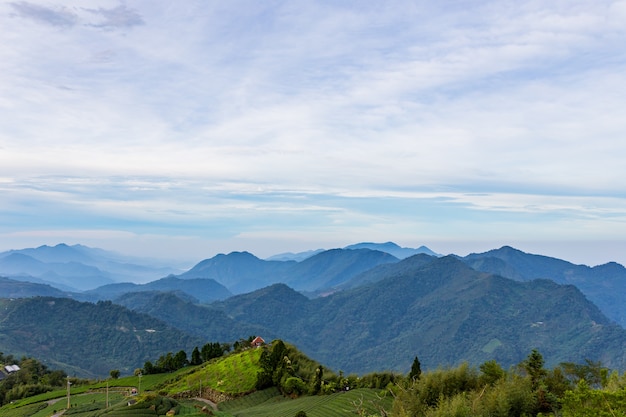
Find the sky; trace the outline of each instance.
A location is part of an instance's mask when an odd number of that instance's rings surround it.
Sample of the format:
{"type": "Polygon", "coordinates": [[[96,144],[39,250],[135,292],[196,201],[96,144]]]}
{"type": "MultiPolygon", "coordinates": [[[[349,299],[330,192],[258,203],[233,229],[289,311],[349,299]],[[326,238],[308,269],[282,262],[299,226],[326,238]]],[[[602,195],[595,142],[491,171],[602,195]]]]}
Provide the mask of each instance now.
{"type": "Polygon", "coordinates": [[[340,247],[359,242],[393,242],[406,247],[426,246],[439,253],[464,255],[506,245],[591,266],[611,261],[626,262],[626,0],[348,1],[172,1],[154,0],[4,1],[0,4],[0,250],[66,243],[87,245],[134,255],[198,261],[222,253],[245,250],[264,258],[278,253],[340,247]]]}

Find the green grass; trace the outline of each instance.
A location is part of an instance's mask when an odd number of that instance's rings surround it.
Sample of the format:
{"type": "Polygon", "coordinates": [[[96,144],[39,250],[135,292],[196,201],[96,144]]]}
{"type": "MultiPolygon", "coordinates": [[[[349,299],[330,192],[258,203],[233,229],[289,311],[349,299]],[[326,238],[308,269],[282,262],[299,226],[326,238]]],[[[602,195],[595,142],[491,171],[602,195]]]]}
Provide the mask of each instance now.
{"type": "Polygon", "coordinates": [[[226,403],[220,404],[220,409],[229,414],[236,417],[292,417],[300,410],[305,411],[308,417],[351,417],[355,415],[359,404],[370,414],[379,415],[378,405],[389,411],[391,408],[392,398],[388,395],[381,397],[381,391],[370,389],[357,389],[349,392],[307,397],[303,397],[296,399],[288,399],[281,396],[274,396],[264,399],[260,397],[256,398],[256,403],[252,403],[255,399],[249,396],[226,403]]]}
{"type": "MultiPolygon", "coordinates": [[[[66,394],[50,401],[42,400],[35,403],[23,404],[20,406],[9,407],[5,406],[0,409],[0,415],[4,417],[48,417],[57,411],[67,408],[66,394]]],[[[106,393],[95,392],[97,393],[91,393],[79,394],[70,396],[70,402],[72,411],[89,407],[96,407],[99,409],[105,409],[106,403],[106,393]]],[[[122,402],[125,398],[121,393],[109,392],[109,404],[111,405],[122,402]]],[[[82,414],[65,414],[79,416],[82,414]]]]}
{"type": "Polygon", "coordinates": [[[229,355],[227,357],[215,359],[204,365],[193,369],[193,371],[185,374],[181,374],[177,381],[169,385],[165,388],[166,392],[172,393],[190,390],[195,391],[199,391],[200,387],[208,387],[227,394],[234,395],[251,392],[254,388],[256,383],[257,374],[261,369],[258,364],[261,353],[261,349],[251,349],[242,352],[229,355]]]}
{"type": "Polygon", "coordinates": [[[224,402],[219,404],[219,410],[228,412],[246,409],[254,407],[264,403],[271,402],[288,401],[288,398],[283,397],[277,387],[273,387],[261,391],[257,391],[250,394],[230,401],[224,402]]]}

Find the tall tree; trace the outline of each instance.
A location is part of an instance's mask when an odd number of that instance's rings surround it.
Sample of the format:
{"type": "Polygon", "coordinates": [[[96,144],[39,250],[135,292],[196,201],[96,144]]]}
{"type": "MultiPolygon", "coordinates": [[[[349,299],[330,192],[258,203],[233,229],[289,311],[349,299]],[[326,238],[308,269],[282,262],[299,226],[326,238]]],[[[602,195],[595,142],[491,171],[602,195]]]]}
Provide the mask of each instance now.
{"type": "Polygon", "coordinates": [[[411,370],[409,374],[409,379],[412,380],[416,380],[420,378],[422,372],[421,369],[421,364],[417,356],[415,356],[413,363],[411,367],[411,370]]]}
{"type": "Polygon", "coordinates": [[[188,364],[187,355],[185,351],[183,350],[179,350],[174,357],[174,370],[180,369],[187,365],[188,364]]]}
{"type": "Polygon", "coordinates": [[[314,384],[312,393],[314,394],[318,394],[320,392],[323,378],[323,368],[321,365],[316,369],[315,373],[316,372],[314,384]]]}
{"type": "Polygon", "coordinates": [[[544,360],[542,356],[537,349],[533,349],[527,358],[522,364],[524,368],[530,377],[533,389],[537,388],[540,381],[547,373],[544,367],[544,360]]]}
{"type": "Polygon", "coordinates": [[[190,364],[193,365],[200,365],[202,362],[202,360],[200,352],[197,346],[192,350],[191,360],[190,364]]]}

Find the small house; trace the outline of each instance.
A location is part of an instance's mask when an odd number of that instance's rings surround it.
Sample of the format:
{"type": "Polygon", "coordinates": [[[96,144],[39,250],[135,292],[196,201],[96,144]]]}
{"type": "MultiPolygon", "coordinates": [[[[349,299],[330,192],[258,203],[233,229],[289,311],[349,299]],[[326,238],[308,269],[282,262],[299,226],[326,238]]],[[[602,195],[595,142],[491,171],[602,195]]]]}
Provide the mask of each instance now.
{"type": "Polygon", "coordinates": [[[17,365],[8,365],[4,367],[5,371],[10,374],[11,373],[19,371],[21,368],[17,365]]]}
{"type": "Polygon", "coordinates": [[[265,344],[265,342],[263,338],[259,336],[256,336],[253,341],[252,339],[251,345],[254,347],[260,347],[265,344]]]}

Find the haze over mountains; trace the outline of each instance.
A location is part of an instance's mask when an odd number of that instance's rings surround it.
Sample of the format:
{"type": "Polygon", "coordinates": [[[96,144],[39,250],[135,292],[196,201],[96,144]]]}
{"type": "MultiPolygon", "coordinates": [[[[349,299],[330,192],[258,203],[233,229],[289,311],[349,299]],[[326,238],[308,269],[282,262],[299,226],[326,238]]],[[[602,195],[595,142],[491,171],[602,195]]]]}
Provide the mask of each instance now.
{"type": "MultiPolygon", "coordinates": [[[[142,360],[154,360],[153,350],[132,344],[126,336],[141,334],[155,320],[154,328],[169,329],[187,342],[171,344],[190,351],[192,341],[231,341],[254,334],[269,338],[282,338],[298,345],[305,353],[337,369],[358,373],[387,369],[405,371],[416,354],[428,368],[467,360],[475,364],[493,358],[504,364],[514,364],[523,359],[532,348],[540,348],[548,364],[569,361],[600,360],[608,366],[626,369],[626,310],[623,300],[626,289],[626,268],[616,263],[590,267],[539,255],[529,254],[507,247],[465,257],[436,255],[426,247],[404,249],[390,242],[385,244],[363,243],[343,248],[277,256],[264,260],[244,251],[221,254],[202,261],[183,273],[159,266],[121,263],[122,256],[81,246],[60,245],[0,253],[0,277],[0,293],[2,298],[43,296],[56,298],[21,300],[0,315],[0,351],[39,355],[55,364],[78,367],[84,374],[97,374],[103,371],[74,358],[77,343],[89,358],[103,353],[88,340],[80,341],[81,332],[70,331],[75,342],[71,347],[56,341],[49,328],[24,317],[14,320],[16,313],[28,311],[34,318],[46,311],[51,320],[55,319],[57,298],[73,298],[74,309],[88,312],[109,339],[120,340],[115,350],[133,349],[139,353],[131,357],[118,356],[105,364],[123,361],[126,370],[143,365],[142,360]],[[134,270],[140,271],[138,282],[120,282],[134,270]],[[130,310],[146,315],[141,319],[128,319],[120,324],[120,317],[135,317],[130,310]],[[110,300],[120,305],[114,309],[102,300],[110,300]],[[154,271],[154,280],[146,280],[147,271],[154,271]],[[116,339],[117,331],[127,335],[116,339]],[[81,283],[81,273],[89,274],[81,283]]],[[[74,317],[75,326],[94,328],[89,323],[74,317]]]]}
{"type": "Polygon", "coordinates": [[[117,282],[131,281],[138,283],[149,281],[174,273],[182,272],[179,268],[163,265],[159,261],[153,260],[139,259],[95,248],[91,248],[81,245],[73,245],[60,244],[53,246],[44,245],[39,247],[8,251],[0,253],[0,275],[18,280],[50,284],[60,289],[71,291],[82,291],[117,282]]]}

